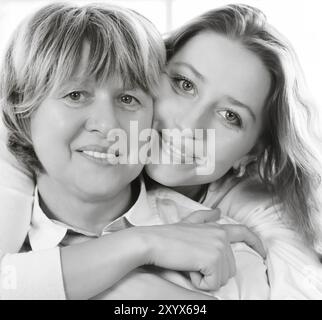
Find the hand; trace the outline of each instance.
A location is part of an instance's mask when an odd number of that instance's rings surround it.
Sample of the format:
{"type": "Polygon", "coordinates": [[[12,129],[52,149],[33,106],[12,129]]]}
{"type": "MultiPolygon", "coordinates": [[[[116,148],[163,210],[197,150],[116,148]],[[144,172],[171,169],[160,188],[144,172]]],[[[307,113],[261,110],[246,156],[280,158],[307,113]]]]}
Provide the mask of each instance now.
{"type": "Polygon", "coordinates": [[[226,232],[228,239],[229,243],[243,242],[245,243],[261,255],[264,260],[266,257],[266,252],[262,242],[260,238],[250,229],[244,225],[240,224],[223,224],[221,225],[220,225],[226,232]]]}
{"type": "MultiPolygon", "coordinates": [[[[260,238],[250,229],[244,225],[240,224],[218,224],[217,226],[222,228],[226,232],[226,236],[229,243],[243,242],[252,248],[257,252],[265,259],[266,257],[266,252],[264,248],[263,244],[260,238]]],[[[192,212],[191,214],[184,218],[181,222],[194,223],[201,223],[213,221],[214,222],[220,219],[221,210],[217,208],[213,210],[200,210],[192,212]]]]}
{"type": "Polygon", "coordinates": [[[214,211],[204,219],[202,223],[179,223],[168,225],[145,227],[137,227],[144,242],[148,247],[146,259],[146,264],[155,265],[167,269],[182,271],[195,271],[191,276],[191,281],[196,288],[203,290],[217,290],[223,285],[235,274],[236,270],[235,262],[226,231],[217,224],[208,220],[215,219],[214,211]]]}
{"type": "MultiPolygon", "coordinates": [[[[229,244],[239,242],[244,242],[251,247],[256,251],[264,258],[266,257],[266,253],[263,245],[260,239],[257,235],[244,225],[238,224],[217,224],[215,228],[220,228],[226,232],[224,239],[224,245],[228,242],[229,244]]],[[[191,214],[183,219],[182,222],[195,223],[204,223],[212,221],[216,221],[220,219],[221,210],[218,208],[214,210],[200,210],[192,212],[191,214]]],[[[220,267],[225,268],[225,263],[219,263],[217,273],[221,280],[223,286],[234,274],[225,272],[220,267]]],[[[199,272],[190,272],[190,276],[193,283],[200,282],[202,278],[199,272]]],[[[223,252],[223,257],[218,256],[218,259],[226,259],[223,252]]],[[[235,269],[230,265],[230,271],[235,269]]],[[[233,263],[229,258],[228,263],[233,263]]]]}

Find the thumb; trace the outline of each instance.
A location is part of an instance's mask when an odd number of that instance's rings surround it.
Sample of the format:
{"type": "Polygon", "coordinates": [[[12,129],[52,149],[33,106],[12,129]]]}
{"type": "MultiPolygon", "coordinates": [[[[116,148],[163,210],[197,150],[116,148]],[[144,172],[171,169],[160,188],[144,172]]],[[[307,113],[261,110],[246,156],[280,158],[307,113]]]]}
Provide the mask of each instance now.
{"type": "Polygon", "coordinates": [[[189,215],[180,221],[187,223],[201,223],[214,222],[220,219],[221,211],[219,208],[215,208],[217,209],[205,210],[198,210],[193,212],[189,215]]]}

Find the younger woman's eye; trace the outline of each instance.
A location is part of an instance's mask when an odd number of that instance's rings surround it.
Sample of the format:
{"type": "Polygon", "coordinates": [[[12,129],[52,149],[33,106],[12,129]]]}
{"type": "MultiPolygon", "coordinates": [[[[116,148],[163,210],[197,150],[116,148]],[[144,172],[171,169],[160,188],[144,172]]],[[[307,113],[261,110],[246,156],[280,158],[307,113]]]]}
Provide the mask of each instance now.
{"type": "Polygon", "coordinates": [[[225,120],[228,124],[238,127],[242,127],[242,121],[240,116],[236,113],[230,110],[222,110],[224,111],[219,111],[219,113],[225,120]]]}
{"type": "Polygon", "coordinates": [[[193,85],[190,81],[186,80],[180,80],[179,83],[180,87],[185,91],[189,91],[193,90],[193,85]]]}
{"type": "Polygon", "coordinates": [[[172,77],[172,81],[176,89],[185,94],[194,95],[196,94],[196,88],[193,82],[187,78],[186,78],[182,76],[178,75],[172,77]]]}

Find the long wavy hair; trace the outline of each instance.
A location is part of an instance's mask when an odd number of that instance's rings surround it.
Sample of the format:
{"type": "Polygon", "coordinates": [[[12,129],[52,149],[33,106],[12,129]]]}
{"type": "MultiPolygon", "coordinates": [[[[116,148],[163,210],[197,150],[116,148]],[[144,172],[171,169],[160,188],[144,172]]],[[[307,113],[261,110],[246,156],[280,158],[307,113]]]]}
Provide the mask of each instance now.
{"type": "Polygon", "coordinates": [[[260,139],[262,147],[258,153],[256,171],[265,185],[269,187],[281,202],[294,226],[316,250],[322,253],[322,248],[318,240],[322,238],[321,221],[321,149],[322,143],[317,110],[315,105],[308,97],[303,75],[296,55],[290,43],[273,27],[268,23],[264,14],[258,9],[245,5],[230,5],[206,12],[170,34],[166,39],[167,59],[169,60],[193,37],[201,32],[212,31],[225,36],[240,43],[246,48],[257,55],[265,65],[271,76],[271,88],[265,103],[265,122],[262,135],[260,139]]]}

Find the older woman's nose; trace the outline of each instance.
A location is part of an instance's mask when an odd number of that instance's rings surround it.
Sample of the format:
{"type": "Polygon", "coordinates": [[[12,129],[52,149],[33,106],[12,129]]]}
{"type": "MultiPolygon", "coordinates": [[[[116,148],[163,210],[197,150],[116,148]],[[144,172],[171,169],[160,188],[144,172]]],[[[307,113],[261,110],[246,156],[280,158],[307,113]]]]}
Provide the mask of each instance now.
{"type": "Polygon", "coordinates": [[[113,101],[109,101],[109,99],[105,99],[103,100],[95,101],[91,107],[90,112],[86,121],[85,125],[85,129],[90,132],[95,132],[105,137],[107,136],[108,132],[112,129],[120,129],[120,124],[116,116],[113,104],[113,101]]]}

